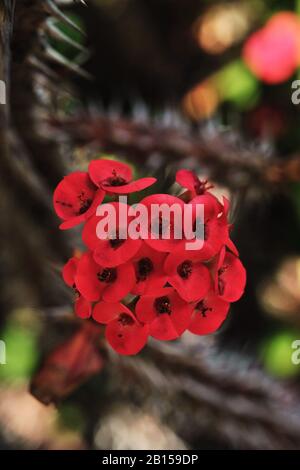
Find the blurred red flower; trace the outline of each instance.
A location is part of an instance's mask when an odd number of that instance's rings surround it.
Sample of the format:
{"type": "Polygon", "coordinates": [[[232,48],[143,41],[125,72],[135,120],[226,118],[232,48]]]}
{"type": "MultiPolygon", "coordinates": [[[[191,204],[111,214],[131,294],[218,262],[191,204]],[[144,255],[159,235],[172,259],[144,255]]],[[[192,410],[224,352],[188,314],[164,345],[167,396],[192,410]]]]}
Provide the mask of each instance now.
{"type": "Polygon", "coordinates": [[[300,53],[300,21],[299,17],[291,12],[282,12],[273,16],[264,27],[251,35],[246,42],[243,51],[243,57],[250,70],[259,78],[263,81],[270,84],[275,84],[280,83],[290,78],[296,70],[299,63],[300,53]]]}

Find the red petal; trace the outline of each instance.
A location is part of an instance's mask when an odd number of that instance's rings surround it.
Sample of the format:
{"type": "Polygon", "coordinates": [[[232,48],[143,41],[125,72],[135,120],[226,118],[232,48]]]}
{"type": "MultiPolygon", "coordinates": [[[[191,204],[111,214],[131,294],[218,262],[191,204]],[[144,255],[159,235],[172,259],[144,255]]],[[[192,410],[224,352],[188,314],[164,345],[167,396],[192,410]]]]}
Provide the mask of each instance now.
{"type": "Polygon", "coordinates": [[[184,188],[186,188],[192,191],[196,191],[195,190],[199,184],[199,179],[196,174],[193,171],[182,169],[176,172],[176,182],[184,188]]]}
{"type": "Polygon", "coordinates": [[[194,311],[190,325],[188,329],[194,334],[201,335],[211,334],[217,330],[225,320],[227,316],[230,305],[229,303],[224,301],[217,296],[211,291],[205,298],[202,306],[209,310],[204,311],[204,315],[202,315],[201,311],[197,310],[194,311]]]}
{"type": "Polygon", "coordinates": [[[62,270],[62,274],[64,281],[68,286],[73,287],[73,286],[75,282],[75,277],[78,265],[79,259],[80,258],[74,257],[72,257],[65,265],[62,270]]]}
{"type": "Polygon", "coordinates": [[[184,206],[184,202],[180,199],[177,197],[171,195],[165,194],[154,194],[144,198],[140,203],[150,208],[152,203],[153,204],[166,204],[170,206],[174,204],[178,204],[182,207],[184,206]]]}
{"type": "Polygon", "coordinates": [[[155,293],[154,295],[145,295],[141,296],[136,305],[135,312],[138,319],[140,321],[143,323],[148,323],[154,320],[157,315],[157,311],[154,307],[154,305],[156,298],[170,295],[175,291],[171,288],[163,288],[155,293]]]}
{"type": "Polygon", "coordinates": [[[224,267],[224,273],[221,275],[219,270],[217,291],[220,297],[224,300],[230,302],[234,302],[238,300],[242,295],[244,291],[246,282],[246,272],[244,267],[239,259],[231,253],[227,252],[225,255],[224,260],[220,269],[222,270],[224,267]],[[220,292],[220,282],[222,286],[222,290],[220,292]]]}
{"type": "Polygon", "coordinates": [[[97,273],[104,269],[94,261],[91,251],[83,255],[80,259],[78,265],[77,272],[75,278],[75,283],[78,290],[88,301],[95,301],[99,300],[101,294],[105,287],[105,283],[100,282],[97,277],[97,273]]]}
{"type": "Polygon", "coordinates": [[[114,244],[109,238],[109,232],[106,239],[97,238],[97,227],[101,220],[106,221],[107,219],[107,214],[114,212],[114,218],[107,228],[107,231],[112,230],[112,238],[122,229],[124,228],[125,236],[127,235],[126,227],[131,219],[128,215],[129,206],[122,203],[115,202],[111,203],[108,203],[102,206],[104,216],[94,216],[89,219],[85,225],[83,230],[82,237],[83,241],[91,250],[95,250],[95,254],[94,257],[98,264],[108,267],[114,267],[127,261],[135,255],[141,246],[141,240],[133,240],[129,238],[122,240],[120,244],[114,244]],[[119,227],[119,218],[124,219],[122,227],[119,227]]]}
{"type": "Polygon", "coordinates": [[[132,180],[132,170],[127,164],[112,160],[102,159],[91,161],[88,171],[91,179],[99,188],[103,183],[107,183],[110,178],[118,177],[123,179],[127,183],[132,180]]]}
{"type": "Polygon", "coordinates": [[[99,323],[106,324],[118,317],[122,313],[126,313],[132,316],[132,313],[126,306],[119,302],[115,303],[108,303],[104,301],[97,303],[94,307],[92,314],[93,319],[99,323]]]}
{"type": "MultiPolygon", "coordinates": [[[[190,204],[191,204],[195,209],[197,204],[199,205],[203,205],[204,207],[204,220],[206,221],[216,217],[223,211],[223,207],[222,205],[214,195],[210,193],[207,193],[202,195],[194,197],[189,203],[190,204]]],[[[196,208],[193,212],[194,216],[195,218],[196,216],[196,208]]]]}
{"type": "Polygon", "coordinates": [[[145,345],[147,341],[148,337],[148,326],[146,325],[142,326],[137,322],[131,313],[130,317],[128,313],[128,318],[131,318],[132,324],[124,324],[120,319],[120,317],[112,321],[107,325],[105,334],[108,342],[115,351],[120,354],[125,355],[133,355],[138,353],[145,345]]]}
{"type": "Polygon", "coordinates": [[[192,307],[182,300],[172,288],[165,288],[153,295],[145,295],[140,298],[136,305],[136,309],[135,310],[137,317],[141,322],[150,323],[150,334],[156,338],[164,340],[174,339],[180,336],[188,327],[192,312],[192,307]],[[171,312],[170,314],[156,312],[155,303],[160,297],[165,297],[165,296],[169,297],[171,312]]]}
{"type": "Polygon", "coordinates": [[[89,209],[85,212],[85,218],[86,220],[96,213],[98,206],[103,202],[105,195],[105,191],[101,190],[103,189],[98,189],[96,193],[92,204],[89,209]]]}
{"type": "Polygon", "coordinates": [[[135,267],[136,275],[136,284],[133,288],[131,292],[136,295],[142,295],[147,293],[154,293],[158,290],[161,290],[167,282],[167,277],[163,270],[164,260],[165,262],[166,254],[164,253],[158,252],[154,250],[150,247],[143,241],[142,246],[138,252],[133,259],[135,267]],[[146,259],[148,259],[152,265],[153,270],[144,278],[139,278],[139,262],[146,259]]]}
{"type": "Polygon", "coordinates": [[[83,319],[90,318],[92,310],[91,303],[87,301],[84,297],[81,296],[76,300],[75,305],[75,312],[77,316],[83,319]]]}
{"type": "Polygon", "coordinates": [[[154,319],[149,328],[149,334],[156,339],[161,340],[167,340],[165,341],[177,339],[179,335],[175,328],[175,327],[168,314],[162,314],[154,319]]]}
{"type": "Polygon", "coordinates": [[[155,309],[154,310],[154,305],[155,297],[152,295],[144,295],[142,296],[141,296],[136,305],[135,312],[137,317],[140,322],[145,323],[151,323],[156,317],[157,313],[155,309]]]}
{"type": "Polygon", "coordinates": [[[61,219],[66,220],[73,219],[78,216],[79,217],[85,213],[90,207],[93,202],[96,193],[96,189],[89,177],[88,173],[84,172],[73,172],[65,177],[58,185],[54,191],[53,200],[54,208],[57,214],[61,219]]]}
{"type": "Polygon", "coordinates": [[[184,202],[180,199],[176,197],[170,195],[164,194],[156,194],[147,197],[142,200],[141,204],[145,205],[148,209],[148,220],[149,224],[148,231],[148,237],[145,241],[145,243],[154,249],[161,252],[171,252],[177,249],[183,244],[182,235],[180,239],[174,239],[174,227],[183,227],[183,220],[184,202]],[[173,210],[170,214],[170,237],[165,239],[160,235],[155,233],[151,225],[151,221],[153,213],[152,211],[153,205],[161,205],[163,204],[170,207],[174,205],[179,209],[174,214],[173,210]],[[160,238],[150,238],[155,236],[160,238]]]}
{"type": "Polygon", "coordinates": [[[99,240],[98,244],[94,251],[94,258],[97,263],[107,267],[114,267],[124,263],[132,259],[139,249],[143,240],[134,240],[127,238],[129,239],[122,240],[122,243],[116,247],[112,246],[110,240],[99,240]]]}
{"type": "Polygon", "coordinates": [[[189,325],[192,313],[192,306],[183,301],[174,290],[170,297],[171,301],[171,308],[172,312],[170,318],[174,326],[178,336],[181,336],[185,332],[189,325]]]}
{"type": "Polygon", "coordinates": [[[70,229],[78,225],[79,225],[85,221],[85,217],[84,215],[80,215],[82,216],[75,217],[66,221],[65,221],[59,225],[59,229],[61,230],[65,230],[70,229]]]}
{"type": "Polygon", "coordinates": [[[61,230],[64,230],[72,228],[84,222],[95,213],[96,213],[97,208],[101,203],[104,199],[105,193],[103,190],[99,189],[96,193],[93,202],[88,210],[83,214],[72,218],[68,220],[63,222],[59,227],[61,230]]]}
{"type": "Polygon", "coordinates": [[[132,193],[143,190],[148,187],[154,184],[157,180],[156,178],[148,177],[146,178],[142,178],[138,180],[132,182],[125,185],[119,186],[103,186],[103,187],[107,192],[117,194],[127,194],[132,193]]]}
{"type": "Polygon", "coordinates": [[[116,302],[120,300],[126,296],[131,290],[135,283],[135,274],[134,269],[132,263],[128,263],[121,265],[116,268],[117,272],[117,277],[115,281],[110,284],[108,284],[104,291],[102,296],[104,301],[109,302],[116,302]]]}
{"type": "Polygon", "coordinates": [[[96,231],[97,225],[101,218],[95,215],[94,214],[85,224],[82,233],[82,239],[84,243],[90,250],[94,250],[97,245],[99,241],[99,239],[97,236],[96,231]]]}
{"type": "Polygon", "coordinates": [[[202,299],[206,294],[210,288],[211,284],[211,279],[210,274],[206,266],[205,266],[200,262],[193,262],[191,258],[182,257],[181,255],[170,254],[167,259],[165,265],[165,271],[169,274],[168,281],[177,291],[181,298],[188,302],[190,302],[202,299]],[[185,278],[181,277],[178,271],[184,262],[190,262],[192,271],[190,275],[185,278]]]}

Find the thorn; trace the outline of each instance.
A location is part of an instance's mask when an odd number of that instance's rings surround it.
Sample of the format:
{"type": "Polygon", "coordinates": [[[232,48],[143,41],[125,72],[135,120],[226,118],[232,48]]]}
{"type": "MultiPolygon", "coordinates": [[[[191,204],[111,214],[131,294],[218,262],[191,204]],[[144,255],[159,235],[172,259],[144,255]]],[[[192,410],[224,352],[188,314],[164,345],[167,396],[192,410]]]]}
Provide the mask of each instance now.
{"type": "Polygon", "coordinates": [[[82,52],[88,52],[88,49],[83,46],[72,39],[60,30],[54,23],[54,19],[49,17],[45,24],[45,29],[52,38],[56,39],[65,43],[73,47],[82,52]]]}
{"type": "Polygon", "coordinates": [[[44,42],[43,44],[44,48],[44,49],[42,53],[43,55],[46,59],[59,64],[63,66],[67,69],[88,80],[93,80],[93,76],[86,71],[84,70],[75,63],[67,59],[53,48],[44,42]]]}
{"type": "Polygon", "coordinates": [[[45,7],[46,11],[59,20],[73,28],[82,34],[86,36],[86,33],[75,23],[66,15],[62,12],[52,0],[45,0],[44,9],[45,7]]]}
{"type": "Polygon", "coordinates": [[[58,74],[45,64],[41,61],[35,56],[31,55],[27,58],[27,62],[32,66],[43,73],[50,78],[56,81],[56,82],[60,80],[60,78],[58,74]]]}
{"type": "Polygon", "coordinates": [[[65,83],[63,86],[61,83],[61,79],[58,74],[49,67],[35,56],[33,55],[32,55],[27,58],[27,63],[28,63],[37,70],[43,73],[49,80],[47,86],[48,88],[55,89],[56,93],[58,92],[62,92],[71,96],[74,97],[73,93],[72,93],[71,89],[67,88],[65,83]],[[59,83],[59,87],[55,85],[59,83]]]}

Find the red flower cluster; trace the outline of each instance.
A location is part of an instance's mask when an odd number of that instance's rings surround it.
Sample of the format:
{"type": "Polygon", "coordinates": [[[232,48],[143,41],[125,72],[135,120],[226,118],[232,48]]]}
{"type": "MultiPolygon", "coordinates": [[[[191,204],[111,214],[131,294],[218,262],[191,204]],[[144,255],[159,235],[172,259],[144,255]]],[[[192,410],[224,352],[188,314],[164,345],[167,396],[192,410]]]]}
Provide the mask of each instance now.
{"type": "Polygon", "coordinates": [[[81,318],[91,318],[105,326],[106,341],[119,353],[128,355],[138,353],[145,345],[149,336],[162,340],[172,340],[178,338],[187,330],[198,335],[205,335],[217,330],[228,315],[230,303],[239,300],[244,290],[247,275],[230,238],[230,225],[228,221],[229,202],[224,198],[222,204],[209,191],[210,187],[206,181],[200,181],[193,172],[186,170],[177,171],[176,182],[187,190],[179,197],[163,194],[154,194],[141,200],[140,204],[150,210],[152,204],[163,204],[169,207],[175,204],[180,208],[190,205],[193,226],[197,224],[198,213],[195,206],[202,203],[204,211],[201,222],[204,228],[202,235],[202,248],[192,252],[187,249],[184,237],[177,239],[170,229],[180,222],[181,214],[172,214],[168,223],[170,237],[162,237],[166,227],[163,220],[150,218],[144,235],[136,238],[118,236],[129,228],[117,226],[115,232],[103,239],[97,238],[96,229],[103,216],[96,214],[96,209],[106,196],[114,195],[114,201],[107,203],[118,212],[124,209],[128,220],[132,219],[130,206],[115,200],[116,195],[139,191],[153,184],[157,180],[148,177],[133,182],[129,166],[119,162],[101,159],[92,161],[87,173],[76,172],[66,177],[59,184],[54,193],[54,207],[59,217],[64,220],[60,228],[65,229],[84,222],[82,238],[88,250],[79,257],[72,257],[63,268],[63,280],[76,291],[75,312],[81,318]]]}
{"type": "Polygon", "coordinates": [[[275,84],[280,83],[288,79],[294,74],[300,63],[300,21],[299,16],[291,12],[280,12],[272,17],[265,26],[250,36],[245,45],[243,53],[243,58],[253,73],[264,82],[271,84],[275,84]]]}

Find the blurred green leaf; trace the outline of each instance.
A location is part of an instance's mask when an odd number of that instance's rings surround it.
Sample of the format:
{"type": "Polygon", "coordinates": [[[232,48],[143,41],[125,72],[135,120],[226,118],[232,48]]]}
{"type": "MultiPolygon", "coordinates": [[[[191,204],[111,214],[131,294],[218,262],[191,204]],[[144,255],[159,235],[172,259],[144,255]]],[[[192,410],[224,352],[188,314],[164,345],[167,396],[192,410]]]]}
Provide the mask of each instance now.
{"type": "Polygon", "coordinates": [[[300,373],[300,365],[293,364],[291,358],[294,351],[292,348],[292,344],[295,340],[300,339],[300,332],[290,331],[285,330],[275,334],[266,340],[262,348],[261,354],[261,358],[266,370],[272,375],[277,377],[284,378],[294,377],[300,373]]]}
{"type": "Polygon", "coordinates": [[[35,367],[39,358],[35,332],[32,331],[11,323],[6,327],[1,336],[6,346],[6,364],[0,366],[0,376],[2,379],[15,380],[20,379],[24,380],[29,378],[35,367]]]}
{"type": "Polygon", "coordinates": [[[214,81],[219,92],[223,100],[232,102],[237,106],[242,109],[254,106],[258,102],[260,88],[257,80],[246,67],[242,60],[236,60],[225,67],[214,76],[214,81]]]}

